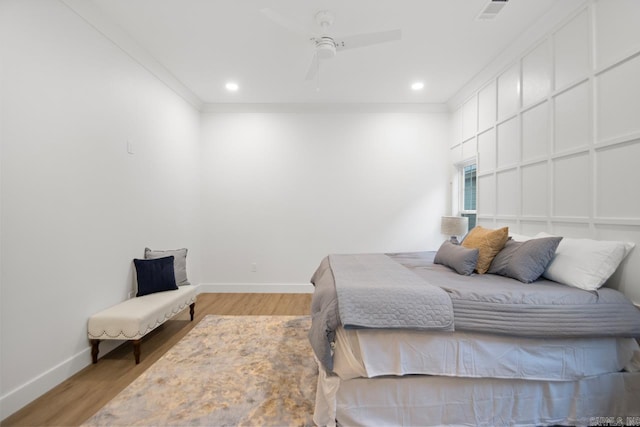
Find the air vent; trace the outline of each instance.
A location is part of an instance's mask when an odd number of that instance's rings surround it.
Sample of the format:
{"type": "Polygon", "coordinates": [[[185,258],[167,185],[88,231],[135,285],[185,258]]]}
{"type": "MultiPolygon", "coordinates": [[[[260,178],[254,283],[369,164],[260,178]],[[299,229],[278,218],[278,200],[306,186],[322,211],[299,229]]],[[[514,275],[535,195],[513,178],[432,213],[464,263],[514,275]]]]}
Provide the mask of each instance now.
{"type": "Polygon", "coordinates": [[[477,17],[476,20],[489,20],[494,19],[506,4],[508,0],[490,0],[477,17]]]}

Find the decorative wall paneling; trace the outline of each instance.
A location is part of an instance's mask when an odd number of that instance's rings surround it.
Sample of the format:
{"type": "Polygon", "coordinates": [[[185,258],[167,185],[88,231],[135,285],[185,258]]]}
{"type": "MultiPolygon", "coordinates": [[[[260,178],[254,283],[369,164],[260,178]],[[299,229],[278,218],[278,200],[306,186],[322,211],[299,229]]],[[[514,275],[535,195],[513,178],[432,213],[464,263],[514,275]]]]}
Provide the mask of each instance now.
{"type": "Polygon", "coordinates": [[[479,89],[452,114],[452,157],[454,165],[474,157],[469,150],[475,146],[478,166],[478,224],[489,227],[509,226],[513,232],[533,235],[541,231],[572,237],[633,241],[638,246],[625,261],[624,278],[618,272],[609,285],[622,288],[636,303],[640,303],[640,209],[638,165],[640,161],[640,25],[640,2],[636,0],[592,0],[527,50],[515,61],[479,89]]]}

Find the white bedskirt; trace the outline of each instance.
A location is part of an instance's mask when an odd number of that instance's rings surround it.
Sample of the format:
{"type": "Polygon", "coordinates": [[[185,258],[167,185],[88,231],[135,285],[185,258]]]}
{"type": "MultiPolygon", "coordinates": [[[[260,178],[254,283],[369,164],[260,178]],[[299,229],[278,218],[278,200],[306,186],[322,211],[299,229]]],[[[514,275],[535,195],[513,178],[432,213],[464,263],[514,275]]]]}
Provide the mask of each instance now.
{"type": "Polygon", "coordinates": [[[412,374],[484,378],[506,378],[569,381],[622,370],[633,371],[640,370],[640,363],[632,361],[635,353],[640,360],[640,348],[633,338],[577,338],[545,339],[523,338],[459,331],[446,333],[402,330],[354,329],[349,330],[339,327],[336,331],[336,341],[334,351],[334,372],[344,380],[363,377],[370,378],[386,375],[402,376],[412,374]]]}
{"type": "Polygon", "coordinates": [[[470,378],[413,375],[400,377],[359,378],[342,381],[338,376],[328,376],[320,363],[314,420],[317,425],[335,425],[336,421],[343,426],[382,426],[386,425],[421,426],[539,426],[559,424],[570,425],[585,425],[596,424],[600,417],[620,417],[623,422],[628,417],[640,417],[640,373],[612,373],[589,377],[574,381],[545,381],[514,379],[470,378]]]}

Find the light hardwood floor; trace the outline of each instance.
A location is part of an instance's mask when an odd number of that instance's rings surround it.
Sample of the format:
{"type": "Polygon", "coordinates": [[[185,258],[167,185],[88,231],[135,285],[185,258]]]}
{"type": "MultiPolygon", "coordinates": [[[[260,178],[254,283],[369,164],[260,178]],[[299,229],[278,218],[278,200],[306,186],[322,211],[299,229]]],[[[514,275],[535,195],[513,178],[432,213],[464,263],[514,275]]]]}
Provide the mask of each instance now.
{"type": "Polygon", "coordinates": [[[126,343],[100,359],[98,363],[87,367],[1,422],[1,426],[78,426],[84,422],[140,375],[183,337],[207,314],[230,315],[310,315],[311,294],[200,294],[197,298],[194,321],[190,323],[188,309],[162,325],[143,338],[141,345],[141,364],[135,365],[131,343],[126,343]]]}

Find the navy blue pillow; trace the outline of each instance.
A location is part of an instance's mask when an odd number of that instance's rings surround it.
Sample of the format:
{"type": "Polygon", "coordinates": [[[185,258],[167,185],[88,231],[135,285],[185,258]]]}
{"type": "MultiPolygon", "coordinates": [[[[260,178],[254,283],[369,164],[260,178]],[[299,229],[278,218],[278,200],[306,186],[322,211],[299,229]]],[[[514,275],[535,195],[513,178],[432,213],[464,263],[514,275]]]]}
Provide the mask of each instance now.
{"type": "Polygon", "coordinates": [[[138,289],[136,296],[137,297],[159,292],[178,289],[175,279],[174,268],[174,256],[153,259],[134,259],[137,277],[138,289]]]}

